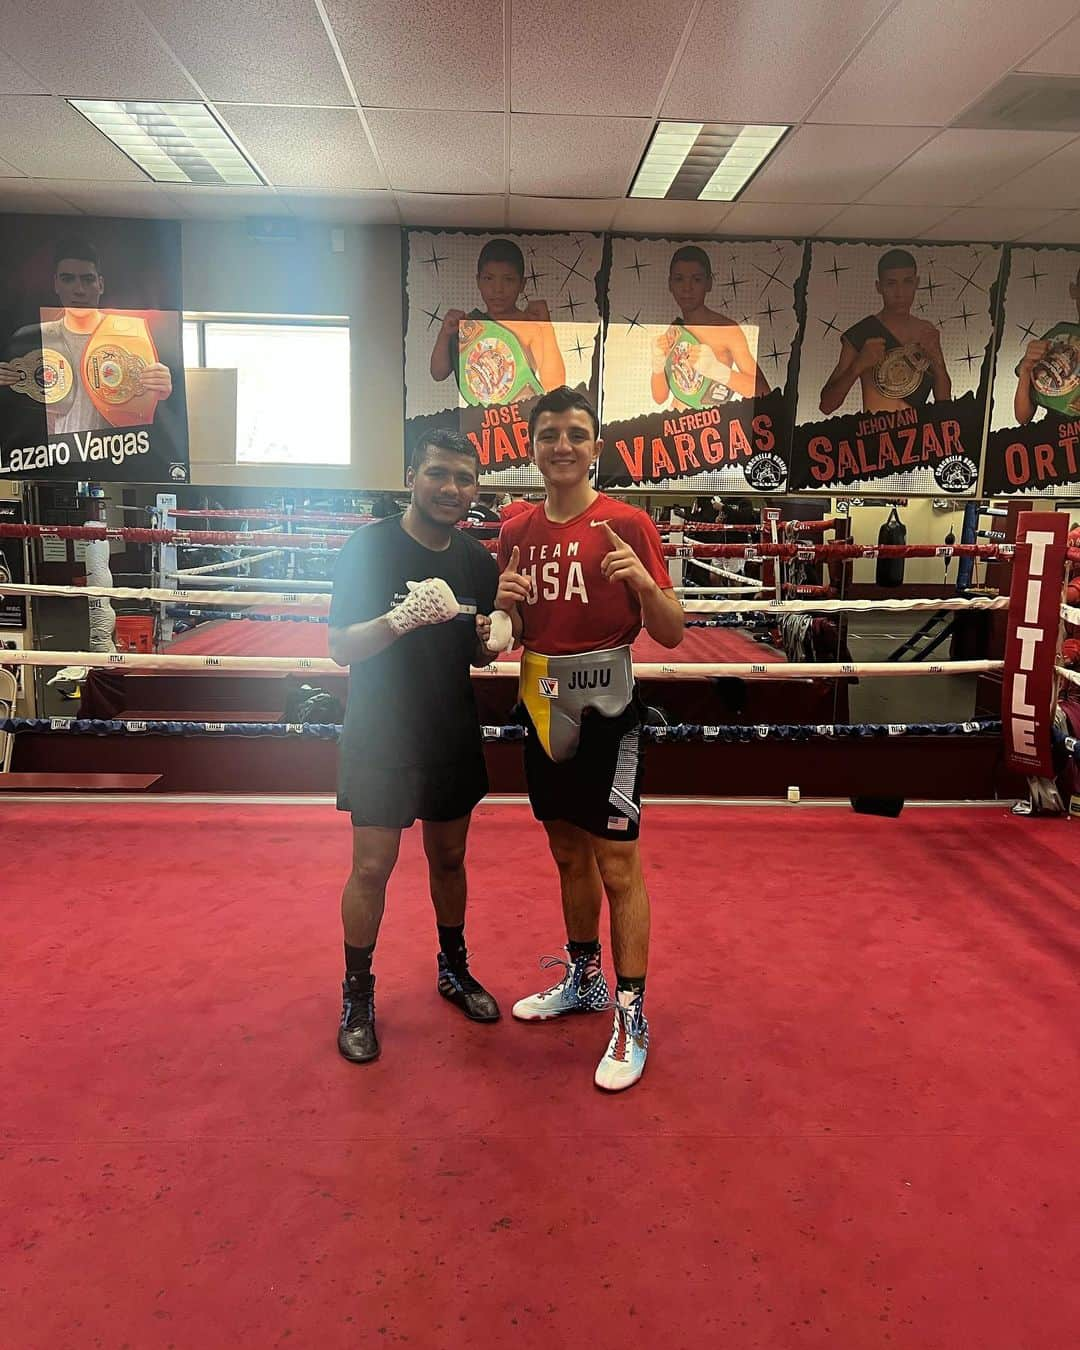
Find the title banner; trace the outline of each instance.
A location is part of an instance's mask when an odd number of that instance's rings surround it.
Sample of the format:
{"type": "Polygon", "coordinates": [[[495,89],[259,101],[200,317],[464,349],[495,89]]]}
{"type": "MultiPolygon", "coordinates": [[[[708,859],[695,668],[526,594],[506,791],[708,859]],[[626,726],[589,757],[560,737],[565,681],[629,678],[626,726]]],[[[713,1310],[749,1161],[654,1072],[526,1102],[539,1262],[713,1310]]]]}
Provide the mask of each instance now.
{"type": "Polygon", "coordinates": [[[36,216],[31,231],[24,215],[0,217],[0,246],[6,263],[0,281],[0,479],[93,480],[108,482],[185,482],[188,478],[188,442],[181,332],[181,261],[179,225],[173,222],[36,216]]]}
{"type": "Polygon", "coordinates": [[[985,413],[992,357],[1001,248],[990,246],[815,243],[811,244],[790,484],[791,489],[839,493],[854,492],[975,494],[978,484],[985,413]]]}
{"type": "Polygon", "coordinates": [[[1051,736],[1054,711],[1055,668],[1069,524],[1064,512],[1026,512],[1019,517],[1016,552],[1014,556],[1003,672],[1002,717],[1006,732],[1006,764],[1011,770],[1029,776],[1054,777],[1051,736]]]}

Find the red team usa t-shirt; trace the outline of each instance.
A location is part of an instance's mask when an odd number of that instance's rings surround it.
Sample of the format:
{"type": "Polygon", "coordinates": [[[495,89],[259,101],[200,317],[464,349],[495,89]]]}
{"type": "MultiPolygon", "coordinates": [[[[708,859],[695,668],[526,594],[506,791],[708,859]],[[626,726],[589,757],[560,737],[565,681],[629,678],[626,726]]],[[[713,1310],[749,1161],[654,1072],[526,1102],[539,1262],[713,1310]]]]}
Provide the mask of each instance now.
{"type": "Polygon", "coordinates": [[[644,511],[600,494],[586,511],[566,522],[549,521],[542,503],[504,523],[500,532],[497,555],[500,571],[505,570],[515,544],[520,550],[519,571],[534,581],[534,599],[519,607],[523,622],[522,642],[529,650],[550,656],[601,650],[631,643],[642,628],[639,600],[624,582],[609,582],[601,572],[601,561],[613,548],[606,531],[591,522],[603,520],[631,547],[661,589],[672,588],[656,526],[644,511]]]}

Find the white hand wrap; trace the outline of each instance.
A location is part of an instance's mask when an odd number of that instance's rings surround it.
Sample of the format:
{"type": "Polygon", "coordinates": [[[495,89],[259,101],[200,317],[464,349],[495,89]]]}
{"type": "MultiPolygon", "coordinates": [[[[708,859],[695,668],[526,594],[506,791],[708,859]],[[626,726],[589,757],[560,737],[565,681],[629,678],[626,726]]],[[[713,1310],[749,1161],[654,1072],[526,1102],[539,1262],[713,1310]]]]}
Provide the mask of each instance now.
{"type": "Polygon", "coordinates": [[[386,620],[397,638],[421,627],[442,623],[455,618],[461,611],[452,589],[442,578],[430,578],[418,583],[408,582],[409,594],[403,602],[387,613],[386,620]]]}
{"type": "Polygon", "coordinates": [[[489,616],[491,627],[489,636],[485,644],[485,650],[497,654],[507,651],[513,644],[513,627],[509,614],[501,610],[495,610],[489,616]]]}
{"type": "Polygon", "coordinates": [[[730,381],[733,371],[731,367],[720,362],[711,349],[703,344],[692,350],[694,365],[698,372],[707,378],[726,387],[730,387],[730,381]]]}

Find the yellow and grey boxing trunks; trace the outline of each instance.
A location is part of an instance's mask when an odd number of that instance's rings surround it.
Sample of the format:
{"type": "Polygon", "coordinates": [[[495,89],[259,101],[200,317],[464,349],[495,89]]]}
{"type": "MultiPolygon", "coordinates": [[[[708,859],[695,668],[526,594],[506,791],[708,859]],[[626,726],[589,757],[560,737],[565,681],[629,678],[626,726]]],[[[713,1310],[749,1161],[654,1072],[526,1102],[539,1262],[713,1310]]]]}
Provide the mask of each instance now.
{"type": "Polygon", "coordinates": [[[543,749],[553,762],[560,763],[572,758],[577,750],[581,733],[581,718],[588,709],[610,718],[620,715],[631,702],[634,691],[633,665],[630,646],[572,655],[546,656],[525,650],[520,663],[519,696],[529,715],[543,749]]]}

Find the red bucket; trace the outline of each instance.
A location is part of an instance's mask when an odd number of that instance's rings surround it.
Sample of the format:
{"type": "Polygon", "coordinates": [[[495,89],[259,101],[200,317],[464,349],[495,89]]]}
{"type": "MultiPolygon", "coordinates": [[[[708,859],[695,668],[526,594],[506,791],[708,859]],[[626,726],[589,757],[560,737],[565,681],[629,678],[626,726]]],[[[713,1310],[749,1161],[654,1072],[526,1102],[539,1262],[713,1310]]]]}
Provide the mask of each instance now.
{"type": "Polygon", "coordinates": [[[116,617],[114,640],[117,651],[133,653],[152,653],[153,649],[155,620],[153,616],[139,615],[124,615],[116,617]]]}

